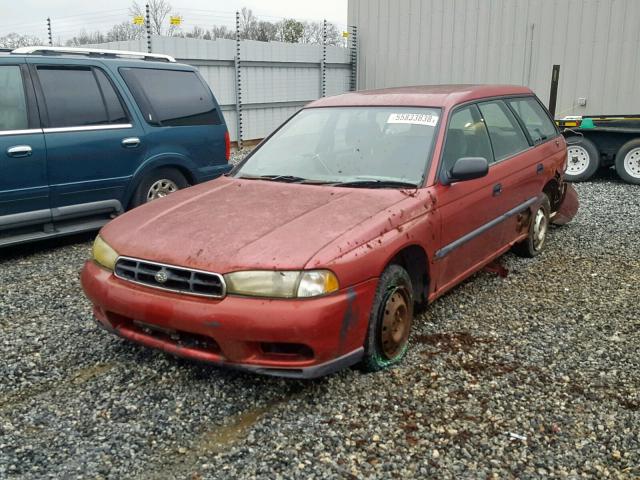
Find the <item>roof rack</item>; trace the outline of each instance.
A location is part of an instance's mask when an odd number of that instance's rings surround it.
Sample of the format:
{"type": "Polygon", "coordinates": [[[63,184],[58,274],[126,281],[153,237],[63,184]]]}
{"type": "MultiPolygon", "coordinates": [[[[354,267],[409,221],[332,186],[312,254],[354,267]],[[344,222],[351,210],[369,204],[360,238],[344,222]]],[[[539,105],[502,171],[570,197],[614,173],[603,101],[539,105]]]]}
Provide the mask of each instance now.
{"type": "Polygon", "coordinates": [[[149,53],[131,51],[87,48],[65,47],[34,46],[16,48],[11,51],[12,54],[36,54],[40,53],[45,54],[49,53],[58,54],[71,54],[93,56],[116,57],[131,57],[146,60],[159,60],[169,62],[176,62],[175,58],[169,55],[149,53]]]}

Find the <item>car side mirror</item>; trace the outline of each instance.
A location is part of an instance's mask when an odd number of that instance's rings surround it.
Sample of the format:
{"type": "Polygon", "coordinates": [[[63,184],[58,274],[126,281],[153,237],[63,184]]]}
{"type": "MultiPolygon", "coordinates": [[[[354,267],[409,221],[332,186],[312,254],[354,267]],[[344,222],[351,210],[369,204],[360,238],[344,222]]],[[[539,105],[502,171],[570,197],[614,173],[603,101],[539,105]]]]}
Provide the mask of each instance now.
{"type": "Polygon", "coordinates": [[[487,159],[482,157],[462,157],[456,161],[447,176],[447,184],[455,182],[470,180],[483,177],[487,175],[489,167],[487,159]]]}

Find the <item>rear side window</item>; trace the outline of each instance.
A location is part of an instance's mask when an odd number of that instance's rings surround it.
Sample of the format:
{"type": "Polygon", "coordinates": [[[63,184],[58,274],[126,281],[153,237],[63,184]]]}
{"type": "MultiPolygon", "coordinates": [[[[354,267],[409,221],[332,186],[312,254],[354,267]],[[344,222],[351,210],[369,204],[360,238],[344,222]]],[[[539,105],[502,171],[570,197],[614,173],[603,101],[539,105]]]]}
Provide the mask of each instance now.
{"type": "Polygon", "coordinates": [[[457,159],[465,157],[483,157],[490,163],[494,162],[488,134],[477,107],[474,104],[457,110],[452,114],[446,136],[446,140],[443,152],[443,168],[449,173],[457,159]]]}
{"type": "Polygon", "coordinates": [[[39,81],[44,94],[49,122],[48,126],[53,128],[97,125],[121,123],[126,122],[126,114],[111,84],[101,71],[87,67],[73,67],[41,66],[37,68],[39,81]]]}
{"type": "Polygon", "coordinates": [[[128,118],[123,106],[109,79],[108,79],[103,71],[95,69],[94,71],[100,87],[101,88],[110,123],[128,123],[128,118]]]}
{"type": "Polygon", "coordinates": [[[512,99],[507,101],[523,123],[534,143],[538,143],[543,142],[558,135],[554,124],[551,120],[546,112],[536,99],[530,97],[528,98],[512,99]]]}
{"type": "Polygon", "coordinates": [[[158,126],[179,126],[220,124],[221,120],[210,91],[195,72],[159,69],[137,68],[121,68],[120,72],[139,106],[147,123],[158,126]]]}
{"type": "Polygon", "coordinates": [[[22,81],[22,77],[19,66],[0,66],[0,131],[15,130],[22,130],[28,128],[28,122],[27,107],[24,88],[22,81]]]}
{"type": "Polygon", "coordinates": [[[478,104],[486,126],[488,130],[496,162],[514,155],[529,148],[529,144],[526,137],[513,114],[502,101],[493,101],[478,104]]]}

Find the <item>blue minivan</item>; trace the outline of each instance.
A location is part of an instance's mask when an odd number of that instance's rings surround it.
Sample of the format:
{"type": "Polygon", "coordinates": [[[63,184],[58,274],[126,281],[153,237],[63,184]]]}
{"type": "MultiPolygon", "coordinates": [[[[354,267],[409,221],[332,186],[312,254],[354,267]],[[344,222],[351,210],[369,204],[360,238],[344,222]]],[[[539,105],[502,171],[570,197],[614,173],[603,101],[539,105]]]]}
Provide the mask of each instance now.
{"type": "Polygon", "coordinates": [[[55,47],[24,47],[0,54],[0,247],[13,244],[96,229],[124,211],[187,186],[209,180],[229,171],[229,134],[219,106],[213,94],[195,68],[177,62],[170,56],[135,52],[55,47]]]}

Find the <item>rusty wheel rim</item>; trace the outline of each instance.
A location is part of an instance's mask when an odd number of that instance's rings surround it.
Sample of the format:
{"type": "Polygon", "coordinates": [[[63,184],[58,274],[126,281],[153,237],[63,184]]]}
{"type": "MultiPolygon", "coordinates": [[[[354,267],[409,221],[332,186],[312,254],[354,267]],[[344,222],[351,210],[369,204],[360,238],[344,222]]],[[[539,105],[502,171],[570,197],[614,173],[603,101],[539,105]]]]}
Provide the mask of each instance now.
{"type": "Polygon", "coordinates": [[[408,339],[411,325],[412,315],[412,309],[409,303],[409,296],[404,288],[398,287],[389,294],[386,302],[382,311],[381,338],[381,346],[382,352],[388,359],[392,359],[402,353],[408,339]]]}

